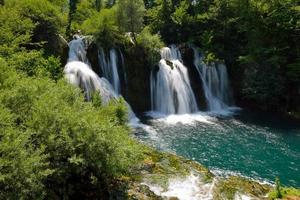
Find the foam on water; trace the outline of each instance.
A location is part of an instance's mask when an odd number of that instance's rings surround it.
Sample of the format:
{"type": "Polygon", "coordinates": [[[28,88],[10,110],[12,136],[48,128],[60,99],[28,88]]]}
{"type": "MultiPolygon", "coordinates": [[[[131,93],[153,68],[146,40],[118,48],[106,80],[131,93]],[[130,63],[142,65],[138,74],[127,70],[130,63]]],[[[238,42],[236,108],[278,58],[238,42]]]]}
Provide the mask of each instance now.
{"type": "Polygon", "coordinates": [[[234,200],[259,200],[256,198],[254,198],[245,194],[239,193],[241,192],[236,192],[234,196],[234,200]]]}
{"type": "Polygon", "coordinates": [[[252,177],[246,176],[241,173],[233,171],[228,170],[224,170],[215,168],[210,168],[210,170],[215,176],[223,178],[227,178],[231,176],[239,177],[243,177],[243,178],[251,180],[259,183],[263,185],[267,185],[274,186],[274,182],[269,181],[265,179],[258,177],[260,176],[254,177],[252,177]]]}
{"type": "Polygon", "coordinates": [[[215,184],[215,180],[211,183],[205,183],[202,181],[200,176],[192,172],[191,173],[191,174],[185,178],[179,178],[171,179],[170,178],[168,187],[165,191],[161,186],[144,183],[143,184],[148,186],[150,189],[152,191],[157,195],[167,198],[176,197],[180,200],[209,200],[213,199],[213,189],[215,184]]]}

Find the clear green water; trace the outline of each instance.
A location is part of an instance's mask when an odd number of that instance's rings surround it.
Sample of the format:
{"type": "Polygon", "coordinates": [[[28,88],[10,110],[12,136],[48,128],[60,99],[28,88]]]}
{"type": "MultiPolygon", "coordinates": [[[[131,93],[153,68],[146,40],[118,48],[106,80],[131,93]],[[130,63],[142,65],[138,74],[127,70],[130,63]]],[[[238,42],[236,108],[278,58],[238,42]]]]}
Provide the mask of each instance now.
{"type": "Polygon", "coordinates": [[[153,146],[160,150],[172,152],[187,158],[195,160],[210,168],[214,172],[220,175],[224,175],[233,173],[263,181],[273,182],[277,176],[285,186],[289,186],[300,187],[300,124],[272,116],[259,113],[248,113],[244,111],[239,115],[229,118],[209,118],[207,122],[195,122],[192,124],[172,124],[156,120],[144,120],[156,130],[157,134],[152,134],[140,131],[136,133],[136,137],[144,142],[153,146]]]}

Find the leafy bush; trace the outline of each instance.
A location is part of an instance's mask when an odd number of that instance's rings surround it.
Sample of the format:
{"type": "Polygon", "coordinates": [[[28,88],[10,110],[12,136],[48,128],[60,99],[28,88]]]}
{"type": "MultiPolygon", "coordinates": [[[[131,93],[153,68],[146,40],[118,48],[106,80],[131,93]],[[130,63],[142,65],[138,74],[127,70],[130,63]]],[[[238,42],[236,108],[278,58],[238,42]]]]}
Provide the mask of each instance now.
{"type": "Polygon", "coordinates": [[[47,76],[53,79],[57,80],[62,77],[62,69],[61,64],[59,58],[54,57],[54,56],[47,57],[42,53],[44,52],[38,51],[33,50],[31,51],[24,51],[16,53],[11,55],[11,58],[7,59],[10,66],[15,66],[16,69],[23,72],[30,76],[47,76]]]}
{"type": "Polygon", "coordinates": [[[123,34],[120,31],[118,26],[117,25],[116,16],[115,12],[116,12],[115,8],[110,8],[112,9],[103,9],[90,18],[84,21],[81,28],[86,34],[90,34],[94,36],[96,40],[96,41],[100,46],[107,47],[111,47],[122,42],[124,38],[123,34]]]}
{"type": "Polygon", "coordinates": [[[97,9],[96,11],[94,0],[82,0],[77,4],[76,8],[76,12],[74,14],[72,26],[72,30],[75,30],[80,29],[81,24],[87,19],[92,17],[93,16],[97,13],[97,9]]]}
{"type": "Polygon", "coordinates": [[[62,197],[73,197],[79,194],[84,196],[96,191],[106,191],[113,177],[128,173],[129,167],[141,158],[140,147],[129,135],[129,128],[124,124],[127,112],[123,102],[111,102],[107,107],[100,106],[94,107],[95,103],[85,102],[83,95],[79,90],[61,80],[56,83],[46,78],[32,78],[16,73],[13,68],[9,68],[2,60],[0,64],[0,103],[1,107],[0,122],[1,135],[0,139],[1,147],[1,161],[0,190],[5,192],[6,197],[27,198],[36,198],[57,196],[62,197]]]}
{"type": "MultiPolygon", "coordinates": [[[[23,129],[18,125],[17,115],[12,113],[10,109],[6,108],[1,102],[0,107],[0,155],[1,153],[0,162],[0,199],[42,199],[45,195],[43,181],[53,172],[48,168],[47,155],[44,151],[43,145],[38,148],[33,146],[31,135],[31,132],[23,129]]],[[[11,69],[8,69],[4,62],[0,59],[0,90],[1,92],[9,90],[9,85],[10,79],[17,80],[18,77],[13,73],[11,69]]]]}
{"type": "Polygon", "coordinates": [[[32,32],[33,32],[34,24],[31,20],[24,17],[20,15],[21,14],[14,9],[13,8],[1,7],[0,10],[0,22],[1,26],[0,31],[0,56],[5,57],[7,57],[23,48],[24,50],[24,47],[30,40],[32,32]]]}
{"type": "Polygon", "coordinates": [[[45,52],[50,54],[60,52],[57,50],[59,41],[58,36],[59,32],[64,33],[64,27],[66,24],[66,15],[61,13],[60,8],[46,0],[9,0],[5,2],[5,7],[13,9],[18,12],[19,15],[28,20],[30,20],[35,24],[33,31],[32,30],[31,43],[26,45],[27,47],[36,48],[40,48],[40,46],[44,47],[46,51],[45,52]]]}
{"type": "Polygon", "coordinates": [[[164,44],[161,40],[160,36],[156,34],[151,34],[149,27],[145,27],[142,32],[138,35],[137,40],[137,44],[143,47],[147,52],[147,58],[151,64],[152,65],[156,64],[160,59],[160,53],[159,55],[160,50],[164,45],[164,44]]]}

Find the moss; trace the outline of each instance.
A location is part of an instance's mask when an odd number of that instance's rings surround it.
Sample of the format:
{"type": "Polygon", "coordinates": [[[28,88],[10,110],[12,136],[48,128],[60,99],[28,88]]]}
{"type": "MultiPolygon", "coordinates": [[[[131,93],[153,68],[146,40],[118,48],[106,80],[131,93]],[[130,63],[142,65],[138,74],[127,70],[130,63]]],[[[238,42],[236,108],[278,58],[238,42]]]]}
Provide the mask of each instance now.
{"type": "Polygon", "coordinates": [[[158,196],[153,192],[152,192],[148,186],[144,185],[134,185],[134,187],[128,191],[128,199],[131,200],[141,200],[139,199],[148,200],[162,200],[162,198],[158,196]]]}
{"type": "MultiPolygon", "coordinates": [[[[284,187],[282,188],[280,188],[280,192],[282,195],[282,199],[289,199],[294,200],[292,199],[299,200],[300,198],[300,189],[284,187]]],[[[275,189],[270,192],[269,191],[268,198],[272,200],[277,198],[277,192],[275,189]]]]}
{"type": "Polygon", "coordinates": [[[214,199],[218,200],[223,199],[233,199],[236,192],[239,192],[243,194],[248,194],[246,195],[257,197],[260,199],[266,199],[266,194],[270,191],[271,187],[268,185],[260,184],[258,183],[244,178],[232,176],[225,180],[221,180],[218,182],[214,191],[214,199]]]}
{"type": "Polygon", "coordinates": [[[201,165],[197,163],[172,154],[159,152],[155,150],[149,148],[145,148],[144,155],[145,155],[144,159],[141,164],[139,169],[136,170],[136,174],[134,180],[138,182],[146,182],[150,184],[159,186],[166,190],[168,186],[169,180],[173,178],[183,178],[189,175],[191,171],[198,173],[203,179],[206,182],[212,181],[213,176],[209,170],[201,165]]]}
{"type": "MultiPolygon", "coordinates": [[[[125,176],[120,178],[119,180],[123,185],[123,191],[127,191],[128,199],[147,199],[152,200],[162,199],[162,198],[154,194],[149,187],[142,184],[143,182],[160,187],[165,191],[167,190],[170,179],[176,178],[177,179],[184,178],[189,175],[191,171],[195,172],[202,177],[202,182],[210,183],[216,179],[216,183],[214,187],[214,194],[213,199],[218,200],[223,200],[234,199],[236,194],[244,194],[255,199],[270,200],[275,198],[276,193],[270,190],[273,188],[269,185],[263,184],[240,177],[233,176],[226,178],[215,178],[214,176],[207,168],[196,162],[182,158],[182,157],[167,153],[159,152],[146,146],[143,152],[144,156],[140,163],[133,171],[134,173],[129,177],[125,176]]],[[[300,191],[293,188],[282,188],[282,192],[284,199],[294,199],[298,200],[300,195],[300,191]]]]}
{"type": "Polygon", "coordinates": [[[203,181],[207,182],[211,182],[213,180],[214,176],[209,170],[209,169],[194,161],[188,160],[186,162],[187,165],[191,166],[191,168],[196,170],[199,174],[200,173],[204,175],[203,179],[204,177],[203,181]]]}

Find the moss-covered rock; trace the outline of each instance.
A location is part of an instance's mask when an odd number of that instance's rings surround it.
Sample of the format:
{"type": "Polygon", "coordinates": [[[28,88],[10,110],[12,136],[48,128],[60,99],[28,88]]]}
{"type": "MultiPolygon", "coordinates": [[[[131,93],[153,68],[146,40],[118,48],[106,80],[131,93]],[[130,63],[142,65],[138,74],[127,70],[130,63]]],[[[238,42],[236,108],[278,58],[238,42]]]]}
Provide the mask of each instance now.
{"type": "MultiPolygon", "coordinates": [[[[199,181],[195,186],[202,187],[208,184],[212,186],[212,199],[217,200],[226,200],[241,199],[245,197],[255,200],[271,200],[276,199],[276,192],[273,186],[267,184],[263,184],[241,177],[236,176],[224,177],[217,177],[212,174],[209,169],[196,162],[189,160],[173,154],[161,152],[145,147],[144,152],[143,151],[144,157],[137,166],[132,168],[132,174],[128,177],[120,177],[116,183],[118,189],[113,189],[114,199],[140,199],[151,200],[172,199],[176,200],[180,198],[173,196],[159,196],[168,191],[170,183],[174,180],[185,180],[191,173],[196,174],[199,181]],[[160,194],[156,193],[158,188],[160,194]]],[[[299,200],[300,196],[300,190],[292,188],[281,188],[281,192],[284,200],[299,200]]]]}
{"type": "Polygon", "coordinates": [[[266,194],[271,190],[271,186],[269,185],[263,184],[240,177],[232,176],[226,179],[220,179],[217,183],[214,190],[214,199],[218,200],[233,199],[237,193],[242,194],[244,194],[255,199],[268,199],[266,194]]]}

